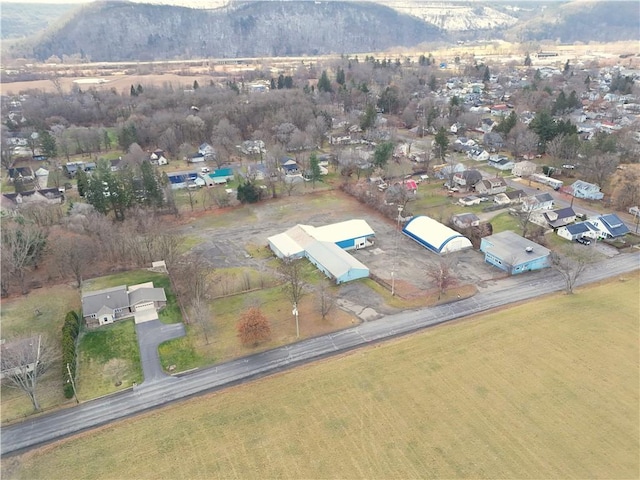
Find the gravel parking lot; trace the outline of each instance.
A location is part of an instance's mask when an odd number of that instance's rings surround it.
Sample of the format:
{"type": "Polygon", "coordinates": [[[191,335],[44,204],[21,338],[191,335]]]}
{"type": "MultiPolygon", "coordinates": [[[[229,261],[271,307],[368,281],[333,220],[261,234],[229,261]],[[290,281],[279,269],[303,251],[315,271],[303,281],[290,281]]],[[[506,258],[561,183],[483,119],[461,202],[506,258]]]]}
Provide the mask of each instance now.
{"type": "MultiPolygon", "coordinates": [[[[233,219],[224,226],[208,227],[206,216],[200,218],[183,232],[191,236],[196,235],[203,241],[192,250],[215,268],[248,267],[263,270],[268,268],[268,260],[254,258],[249,254],[252,246],[266,246],[268,237],[282,232],[299,223],[320,226],[356,218],[365,219],[376,233],[374,246],[351,253],[377,276],[391,282],[391,271],[395,272],[396,282],[405,282],[420,290],[432,288],[425,272],[438,262],[438,256],[421,246],[398,231],[396,222],[383,216],[340,191],[326,191],[311,194],[282,198],[244,207],[236,211],[211,213],[206,215],[232,215],[233,219]]],[[[502,276],[500,272],[484,262],[482,254],[476,251],[469,250],[455,254],[455,273],[462,283],[477,284],[502,276]]],[[[345,294],[353,288],[343,288],[345,294]]]]}

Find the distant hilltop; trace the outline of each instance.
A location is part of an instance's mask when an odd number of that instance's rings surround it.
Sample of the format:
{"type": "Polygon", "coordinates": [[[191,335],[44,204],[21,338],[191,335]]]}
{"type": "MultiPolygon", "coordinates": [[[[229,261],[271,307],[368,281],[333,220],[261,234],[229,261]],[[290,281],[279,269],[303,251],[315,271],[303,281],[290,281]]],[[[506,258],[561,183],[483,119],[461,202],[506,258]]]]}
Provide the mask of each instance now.
{"type": "Polygon", "coordinates": [[[75,5],[4,3],[1,21],[2,38],[21,38],[3,46],[5,58],[30,58],[41,61],[53,58],[77,57],[85,61],[139,61],[196,58],[200,57],[223,58],[349,54],[382,51],[395,47],[415,47],[422,44],[439,45],[470,40],[502,40],[517,42],[553,41],[563,43],[599,41],[638,40],[640,28],[637,2],[543,2],[509,3],[447,2],[431,3],[407,0],[392,2],[309,1],[207,2],[207,6],[225,5],[221,8],[198,9],[179,6],[112,1],[75,5]]]}

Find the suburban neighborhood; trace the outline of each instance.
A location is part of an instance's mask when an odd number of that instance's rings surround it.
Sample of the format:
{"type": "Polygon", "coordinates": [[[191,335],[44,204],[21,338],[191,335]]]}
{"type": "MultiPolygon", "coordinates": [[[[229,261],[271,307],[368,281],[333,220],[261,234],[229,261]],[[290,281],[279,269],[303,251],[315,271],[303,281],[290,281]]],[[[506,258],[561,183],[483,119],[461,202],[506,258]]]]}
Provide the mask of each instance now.
{"type": "MultiPolygon", "coordinates": [[[[387,58],[342,55],[260,69],[225,69],[225,74],[168,88],[138,80],[121,92],[102,85],[49,92],[37,89],[2,95],[2,191],[0,201],[2,232],[2,423],[20,435],[18,424],[53,415],[72,423],[71,411],[122,399],[122,417],[245,382],[371,344],[387,348],[383,341],[498,308],[525,308],[540,297],[577,308],[574,294],[587,283],[606,282],[609,275],[627,289],[637,276],[640,215],[640,66],[619,57],[599,62],[522,52],[504,62],[473,55],[434,59],[430,52],[387,58]]],[[[362,380],[363,399],[385,397],[388,387],[362,380]]],[[[3,444],[3,455],[42,443],[30,436],[23,443],[3,444]]],[[[446,363],[448,352],[468,347],[460,344],[424,351],[446,363]]],[[[350,419],[328,419],[322,428],[346,432],[350,419]]],[[[491,400],[494,392],[479,380],[470,394],[491,400]]],[[[500,331],[510,320],[492,328],[496,338],[512,338],[500,331]]],[[[98,424],[81,412],[87,430],[98,424]]],[[[431,381],[441,365],[424,374],[431,381]]],[[[530,398],[517,408],[533,408],[530,398]]]]}

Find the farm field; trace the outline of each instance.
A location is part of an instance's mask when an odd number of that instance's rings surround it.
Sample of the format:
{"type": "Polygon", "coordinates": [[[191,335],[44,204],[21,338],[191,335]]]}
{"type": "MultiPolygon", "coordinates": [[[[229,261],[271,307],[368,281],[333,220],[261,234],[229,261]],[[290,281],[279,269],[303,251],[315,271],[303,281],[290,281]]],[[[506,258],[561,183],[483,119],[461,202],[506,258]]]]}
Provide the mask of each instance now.
{"type": "Polygon", "coordinates": [[[640,281],[637,272],[629,277],[581,289],[574,295],[560,294],[416,334],[185,402],[127,420],[2,461],[3,478],[51,478],[57,476],[67,478],[537,478],[639,478],[639,371],[638,322],[640,281]]]}

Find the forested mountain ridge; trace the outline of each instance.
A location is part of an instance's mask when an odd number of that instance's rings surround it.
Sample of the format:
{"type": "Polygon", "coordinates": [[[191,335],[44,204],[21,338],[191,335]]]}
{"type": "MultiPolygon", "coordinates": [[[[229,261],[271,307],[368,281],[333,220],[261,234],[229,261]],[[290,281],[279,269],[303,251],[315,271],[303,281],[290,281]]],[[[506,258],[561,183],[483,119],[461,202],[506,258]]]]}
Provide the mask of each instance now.
{"type": "Polygon", "coordinates": [[[412,46],[423,42],[443,40],[445,35],[439,29],[420,20],[375,3],[328,2],[318,3],[301,1],[281,2],[264,1],[241,4],[237,7],[214,10],[201,10],[172,6],[111,2],[93,4],[85,7],[61,27],[47,32],[33,44],[29,53],[38,60],[44,60],[52,56],[79,54],[93,61],[150,60],[196,57],[254,57],[379,51],[394,46],[412,46]]]}
{"type": "Polygon", "coordinates": [[[556,41],[564,43],[599,41],[638,40],[640,27],[637,1],[504,2],[425,2],[406,0],[392,3],[386,2],[310,1],[289,1],[265,1],[232,3],[225,7],[211,10],[115,1],[97,2],[83,6],[72,12],[67,10],[43,32],[17,25],[26,15],[11,15],[10,3],[3,5],[2,31],[32,33],[31,38],[12,43],[4,52],[6,58],[26,57],[43,61],[52,57],[79,56],[91,61],[165,60],[204,57],[224,58],[379,52],[394,47],[412,47],[428,42],[501,39],[520,42],[556,41]]]}

